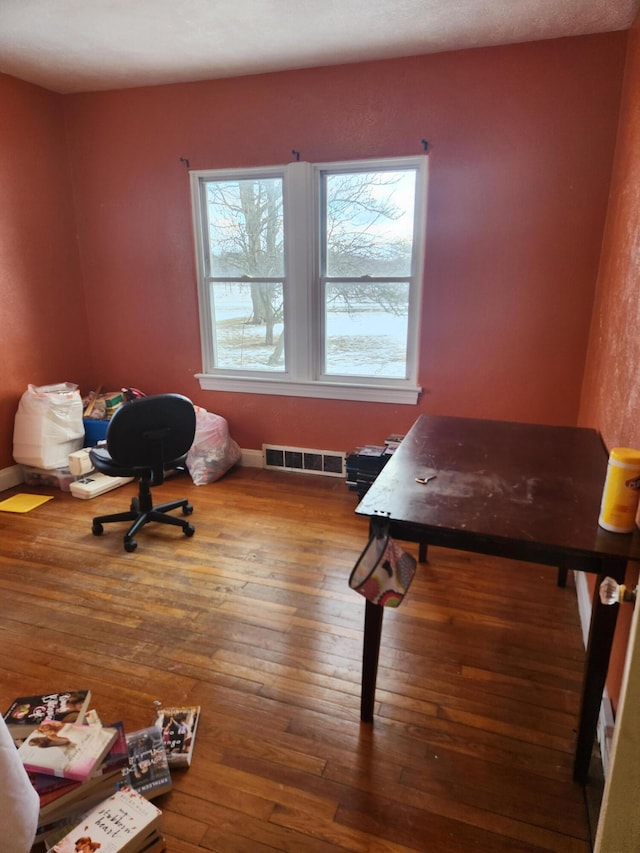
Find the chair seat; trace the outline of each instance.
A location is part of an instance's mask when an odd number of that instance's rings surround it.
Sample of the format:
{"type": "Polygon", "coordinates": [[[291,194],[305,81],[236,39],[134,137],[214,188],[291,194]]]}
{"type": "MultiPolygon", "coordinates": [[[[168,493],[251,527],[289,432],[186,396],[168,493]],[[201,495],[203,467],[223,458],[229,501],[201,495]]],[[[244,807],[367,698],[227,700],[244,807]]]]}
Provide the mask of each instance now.
{"type": "MultiPolygon", "coordinates": [[[[102,446],[90,449],[89,454],[91,460],[95,468],[106,475],[114,477],[138,477],[142,476],[147,472],[151,472],[151,486],[155,485],[153,474],[153,468],[148,465],[132,465],[124,466],[113,459],[106,447],[102,446]]],[[[183,456],[164,465],[164,472],[186,468],[186,452],[183,456]]]]}

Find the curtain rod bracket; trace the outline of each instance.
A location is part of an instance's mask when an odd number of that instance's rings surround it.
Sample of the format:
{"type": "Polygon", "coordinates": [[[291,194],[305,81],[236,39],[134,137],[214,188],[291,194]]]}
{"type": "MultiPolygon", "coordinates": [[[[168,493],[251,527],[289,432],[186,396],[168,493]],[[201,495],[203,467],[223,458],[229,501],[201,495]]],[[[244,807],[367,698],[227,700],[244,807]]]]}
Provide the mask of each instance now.
{"type": "Polygon", "coordinates": [[[182,157],[179,158],[179,161],[185,165],[185,168],[189,169],[190,167],[189,159],[182,157]]]}
{"type": "Polygon", "coordinates": [[[291,152],[292,155],[294,155],[296,161],[299,161],[300,159],[300,152],[294,149],[292,149],[291,152]]]}

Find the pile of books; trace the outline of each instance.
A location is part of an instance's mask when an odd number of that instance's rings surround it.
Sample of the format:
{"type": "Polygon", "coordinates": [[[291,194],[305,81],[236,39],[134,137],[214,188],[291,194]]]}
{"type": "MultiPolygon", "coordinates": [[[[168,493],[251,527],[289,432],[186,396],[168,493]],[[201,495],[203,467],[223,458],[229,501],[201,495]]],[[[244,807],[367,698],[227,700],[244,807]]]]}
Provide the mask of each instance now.
{"type": "Polygon", "coordinates": [[[402,434],[392,434],[386,438],[383,446],[368,445],[355,448],[346,454],[346,470],[347,476],[346,481],[348,489],[357,492],[359,499],[362,499],[404,438],[402,434]]]}
{"type": "Polygon", "coordinates": [[[167,847],[157,826],[161,811],[149,801],[172,790],[171,767],[188,767],[191,763],[200,707],[158,707],[148,727],[127,733],[123,721],[104,726],[95,711],[89,709],[91,694],[89,690],[69,691],[16,698],[4,715],[4,719],[17,747],[19,756],[40,799],[39,825],[35,841],[44,842],[48,851],[76,853],[77,849],[98,850],[102,853],[159,853],[167,847]],[[84,847],[76,847],[82,839],[88,839],[84,847]]]}

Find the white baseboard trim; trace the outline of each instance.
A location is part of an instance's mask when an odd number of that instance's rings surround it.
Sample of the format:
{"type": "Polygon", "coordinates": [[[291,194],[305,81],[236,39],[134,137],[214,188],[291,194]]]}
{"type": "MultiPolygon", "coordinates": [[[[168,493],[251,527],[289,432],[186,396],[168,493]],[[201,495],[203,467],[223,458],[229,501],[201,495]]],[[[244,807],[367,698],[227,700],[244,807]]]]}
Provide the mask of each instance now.
{"type": "MultiPolygon", "coordinates": [[[[597,733],[597,738],[600,749],[604,774],[606,778],[614,726],[614,716],[611,702],[605,686],[600,710],[597,733]]],[[[574,576],[584,645],[587,649],[592,607],[592,602],[585,573],[574,571],[574,576]]]]}
{"type": "Polygon", "coordinates": [[[21,465],[14,465],[0,470],[0,491],[15,487],[23,483],[24,481],[21,465]]]}
{"type": "Polygon", "coordinates": [[[255,467],[260,468],[264,467],[264,463],[262,450],[248,449],[241,449],[241,454],[240,465],[246,467],[255,467]]]}

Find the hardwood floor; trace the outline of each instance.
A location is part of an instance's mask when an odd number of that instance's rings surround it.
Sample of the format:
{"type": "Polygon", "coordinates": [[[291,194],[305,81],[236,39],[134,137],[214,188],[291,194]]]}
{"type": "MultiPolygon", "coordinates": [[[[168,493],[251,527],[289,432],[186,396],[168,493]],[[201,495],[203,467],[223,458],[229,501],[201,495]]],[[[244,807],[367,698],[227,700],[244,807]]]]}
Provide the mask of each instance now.
{"type": "MultiPolygon", "coordinates": [[[[371,726],[359,722],[359,688],[364,600],[346,586],[349,573],[367,537],[366,521],[353,515],[358,498],[338,479],[238,468],[213,485],[195,487],[187,476],[175,477],[153,493],[157,501],[188,496],[194,505],[195,537],[188,539],[176,528],[151,525],[138,535],[138,551],[126,554],[122,546],[123,525],[108,525],[102,538],[91,535],[91,517],[128,508],[133,484],[86,502],[47,488],[54,499],[27,514],[0,513],[0,592],[3,602],[0,651],[0,706],[33,691],[91,687],[95,709],[104,723],[122,719],[129,730],[152,723],[154,701],[203,705],[192,767],[174,774],[174,791],[158,799],[169,853],[232,852],[424,851],[454,853],[506,851],[576,853],[592,850],[583,790],[572,781],[572,763],[584,654],[572,578],[566,590],[557,588],[554,569],[432,548],[401,608],[385,612],[375,720],[371,726]]],[[[34,487],[3,492],[38,492],[34,487]]]]}

